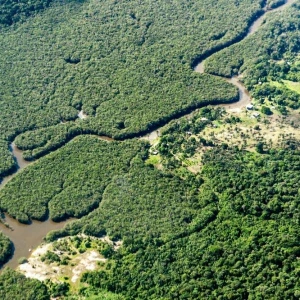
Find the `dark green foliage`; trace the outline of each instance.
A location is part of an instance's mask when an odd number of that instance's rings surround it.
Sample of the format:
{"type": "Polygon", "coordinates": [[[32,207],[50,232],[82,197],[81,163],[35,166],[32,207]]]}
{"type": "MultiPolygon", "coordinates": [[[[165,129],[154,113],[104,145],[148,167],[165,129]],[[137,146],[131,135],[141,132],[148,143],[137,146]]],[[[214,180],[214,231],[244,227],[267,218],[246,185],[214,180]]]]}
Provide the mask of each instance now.
{"type": "Polygon", "coordinates": [[[267,2],[266,8],[269,9],[273,9],[284,4],[287,1],[285,0],[269,0],[265,1],[267,2]]]}
{"type": "Polygon", "coordinates": [[[86,214],[99,205],[104,189],[110,182],[112,177],[128,170],[132,158],[144,147],[142,142],[133,141],[121,142],[110,142],[100,141],[97,137],[89,136],[82,136],[75,139],[64,147],[37,162],[25,169],[10,181],[7,184],[0,192],[0,204],[1,208],[22,222],[27,223],[31,218],[40,220],[46,217],[49,209],[50,217],[55,220],[60,220],[72,216],[79,217],[86,214]]]}
{"type": "Polygon", "coordinates": [[[11,25],[16,22],[20,20],[26,19],[29,16],[33,14],[37,11],[41,10],[45,8],[50,4],[52,0],[36,0],[32,1],[26,0],[2,0],[0,3],[0,25],[11,25]]]}
{"type": "MultiPolygon", "coordinates": [[[[299,93],[296,93],[296,92],[289,89],[283,85],[281,86],[275,86],[267,82],[257,85],[254,86],[252,92],[251,91],[252,96],[256,99],[261,103],[264,103],[265,99],[271,101],[276,105],[280,107],[290,107],[294,109],[295,109],[299,108],[300,104],[300,97],[299,93]]],[[[283,79],[286,77],[282,76],[279,80],[283,79]]]]}
{"type": "Polygon", "coordinates": [[[272,112],[270,108],[266,106],[262,106],[261,108],[261,112],[266,115],[272,115],[272,112]]]}
{"type": "MultiPolygon", "coordinates": [[[[260,76],[258,78],[265,77],[268,72],[266,66],[273,63],[268,59],[279,60],[287,53],[297,53],[299,50],[299,37],[298,32],[300,24],[299,19],[299,5],[295,4],[280,13],[281,14],[275,14],[272,18],[267,16],[267,21],[262,26],[254,35],[250,36],[241,42],[233,45],[211,56],[206,62],[206,72],[226,76],[238,75],[238,71],[245,71],[256,65],[256,71],[251,73],[252,77],[255,73],[260,71],[260,76]]],[[[252,80],[257,78],[252,78],[249,76],[252,80]]],[[[287,67],[285,63],[284,67],[287,67]]]]}
{"type": "Polygon", "coordinates": [[[0,276],[0,299],[7,300],[17,299],[20,300],[47,300],[51,298],[48,294],[47,287],[41,282],[35,279],[28,279],[23,275],[8,268],[6,268],[0,276]]]}
{"type": "MultiPolygon", "coordinates": [[[[176,153],[178,154],[183,153],[184,158],[193,156],[195,153],[197,148],[202,145],[206,145],[210,144],[210,142],[201,137],[198,141],[191,135],[196,135],[200,133],[207,125],[212,126],[212,121],[219,119],[224,114],[224,110],[221,108],[206,107],[201,109],[197,112],[193,113],[192,116],[171,122],[163,132],[162,130],[160,141],[158,147],[159,152],[168,158],[169,168],[172,168],[176,166],[177,162],[172,159],[176,153]]],[[[228,121],[230,122],[237,121],[236,118],[228,121]]]]}
{"type": "Polygon", "coordinates": [[[7,236],[5,236],[1,231],[0,234],[0,266],[6,262],[13,253],[13,245],[12,243],[7,236]]]}
{"type": "Polygon", "coordinates": [[[51,251],[47,251],[41,258],[41,261],[44,262],[44,261],[49,264],[51,263],[58,262],[59,264],[60,260],[60,257],[55,253],[51,251]]]}
{"type": "MultiPolygon", "coordinates": [[[[72,225],[68,224],[66,229],[61,230],[60,235],[65,235],[77,233],[82,231],[90,235],[101,236],[105,231],[113,240],[126,238],[130,240],[137,239],[141,243],[149,238],[155,238],[158,245],[161,239],[167,240],[176,233],[177,235],[184,234],[189,230],[190,224],[194,211],[192,207],[196,199],[194,193],[186,183],[176,177],[163,175],[157,170],[145,165],[139,158],[136,158],[129,172],[123,175],[115,176],[111,184],[109,184],[105,190],[100,207],[87,216],[80,219],[72,225]]],[[[53,239],[53,235],[48,235],[48,239],[53,239]]]]}
{"type": "Polygon", "coordinates": [[[16,164],[10,151],[9,150],[9,146],[8,142],[0,139],[0,178],[12,172],[16,169],[16,164]]]}
{"type": "Polygon", "coordinates": [[[261,154],[264,153],[264,143],[262,142],[258,142],[256,145],[256,151],[261,154]]]}
{"type": "MultiPolygon", "coordinates": [[[[202,181],[185,181],[144,165],[143,160],[138,156],[131,161],[131,166],[125,172],[114,177],[105,189],[101,205],[90,214],[70,224],[64,229],[54,235],[48,235],[48,239],[81,232],[91,235],[100,236],[107,233],[113,240],[122,239],[123,245],[119,252],[109,254],[111,258],[103,270],[86,273],[81,280],[88,283],[91,288],[105,290],[124,295],[126,299],[215,299],[219,297],[237,299],[297,299],[299,294],[299,262],[296,258],[300,255],[299,194],[299,181],[300,153],[288,150],[272,151],[262,156],[227,148],[218,147],[206,153],[203,159],[202,181]]],[[[106,148],[116,143],[106,143],[106,148]]]]}
{"type": "MultiPolygon", "coordinates": [[[[79,291],[79,295],[84,297],[88,300],[125,300],[125,297],[122,296],[117,294],[105,291],[102,290],[89,287],[81,287],[79,291]]],[[[78,300],[79,296],[77,295],[75,296],[71,296],[66,299],[70,300],[78,300]]]]}
{"type": "Polygon", "coordinates": [[[47,285],[48,288],[50,296],[55,298],[58,297],[65,296],[68,294],[70,286],[69,284],[65,282],[61,283],[56,283],[49,281],[48,280],[47,285]]]}
{"type": "Polygon", "coordinates": [[[114,252],[114,251],[111,245],[107,244],[107,246],[106,244],[102,250],[101,249],[101,254],[106,258],[108,258],[112,257],[112,256],[114,252]]]}
{"type": "MultiPolygon", "coordinates": [[[[300,299],[299,267],[300,245],[299,184],[300,154],[295,150],[264,150],[264,145],[258,145],[257,150],[263,154],[243,152],[224,144],[205,153],[202,172],[196,176],[186,171],[180,178],[144,165],[146,145],[135,140],[109,143],[87,136],[81,136],[28,167],[10,181],[0,193],[0,207],[23,222],[46,217],[49,209],[50,217],[56,220],[71,216],[84,217],[67,225],[63,230],[49,233],[48,240],[81,232],[96,236],[108,235],[114,241],[123,239],[123,246],[116,252],[109,246],[99,249],[109,260],[100,270],[84,274],[80,294],[91,299],[188,299],[300,299]]],[[[3,172],[13,167],[6,143],[24,131],[15,141],[29,159],[38,158],[64,145],[77,135],[93,133],[109,135],[120,139],[139,134],[194,108],[213,102],[231,101],[237,98],[237,90],[214,76],[196,74],[189,68],[192,62],[243,36],[249,23],[260,11],[259,1],[174,1],[170,4],[163,1],[106,1],[58,5],[37,16],[0,36],[0,71],[2,108],[0,122],[3,145],[3,172]],[[87,119],[73,122],[81,108],[89,115],[87,119]]],[[[245,83],[259,101],[272,100],[282,106],[298,107],[299,98],[280,87],[273,87],[264,81],[282,79],[296,80],[299,72],[296,65],[276,67],[276,60],[288,55],[294,58],[299,48],[299,12],[296,5],[279,19],[265,24],[265,31],[221,52],[208,61],[207,71],[229,76],[246,70],[245,83]]],[[[183,152],[187,156],[193,155],[199,145],[214,146],[212,142],[203,138],[198,141],[192,135],[219,118],[222,110],[205,108],[189,120],[173,122],[163,134],[159,148],[160,154],[168,159],[169,169],[178,170],[178,161],[171,154],[183,152]]],[[[0,277],[0,299],[49,299],[45,285],[7,270],[0,277]]],[[[53,284],[49,293],[55,296],[68,294],[68,285],[53,284]]],[[[80,253],[90,244],[74,240],[80,253]]],[[[280,1],[266,1],[269,7],[278,5],[280,1]]],[[[46,257],[54,262],[58,258],[49,252],[46,257]]],[[[231,118],[225,121],[234,124],[240,120],[231,118]]]]}
{"type": "MultiPolygon", "coordinates": [[[[15,143],[19,149],[24,150],[23,157],[27,160],[31,160],[39,158],[61,147],[75,137],[79,135],[86,134],[93,134],[100,135],[105,133],[99,128],[91,128],[86,122],[82,123],[80,122],[68,122],[55,126],[51,126],[47,128],[43,128],[32,131],[28,131],[20,135],[15,139],[15,143]]],[[[109,140],[109,138],[105,138],[109,140]]]]}
{"type": "MultiPolygon", "coordinates": [[[[238,94],[236,88],[222,80],[208,75],[197,75],[191,68],[191,62],[198,56],[207,53],[216,47],[228,43],[246,32],[248,25],[261,9],[260,0],[221,0],[216,3],[208,0],[184,1],[168,3],[164,1],[105,1],[83,1],[56,2],[43,12],[14,27],[5,30],[5,34],[0,34],[0,63],[1,139],[7,141],[26,131],[58,124],[62,121],[73,120],[81,108],[90,117],[80,125],[91,131],[120,138],[136,135],[165,123],[174,117],[209,103],[236,101],[238,94]],[[225,15],[223,11],[231,11],[225,15]]],[[[56,147],[62,144],[61,137],[52,140],[56,147]]],[[[37,157],[47,153],[52,146],[38,153],[37,157]]],[[[2,168],[8,171],[12,167],[3,164],[2,168]]],[[[35,157],[35,153],[29,153],[28,158],[35,157]]]]}

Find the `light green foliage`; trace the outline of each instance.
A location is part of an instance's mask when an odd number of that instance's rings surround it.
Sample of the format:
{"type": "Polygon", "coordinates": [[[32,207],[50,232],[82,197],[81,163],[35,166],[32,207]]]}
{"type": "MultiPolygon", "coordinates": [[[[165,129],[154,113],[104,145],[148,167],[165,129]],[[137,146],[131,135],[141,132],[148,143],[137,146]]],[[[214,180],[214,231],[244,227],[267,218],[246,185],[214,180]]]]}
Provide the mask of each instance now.
{"type": "MultiPolygon", "coordinates": [[[[0,207],[21,221],[46,218],[49,209],[50,217],[56,220],[71,216],[82,217],[59,231],[49,233],[47,239],[53,241],[58,237],[82,233],[95,236],[107,235],[114,240],[122,239],[123,244],[117,252],[110,247],[99,246],[99,250],[109,259],[99,270],[85,273],[81,279],[82,285],[78,295],[66,296],[67,299],[197,299],[299,299],[299,268],[300,244],[299,209],[300,153],[290,147],[280,150],[258,148],[262,153],[248,153],[226,145],[216,146],[208,140],[197,140],[192,136],[217,119],[222,111],[206,108],[186,121],[173,121],[163,135],[158,148],[162,159],[168,162],[168,170],[180,173],[180,178],[147,165],[146,145],[136,140],[108,143],[89,136],[81,136],[23,170],[0,191],[0,207]],[[199,175],[194,175],[176,163],[172,154],[193,155],[197,147],[203,145],[213,147],[202,157],[203,167],[199,175]]],[[[38,158],[62,146],[77,135],[93,133],[110,135],[120,139],[139,134],[189,110],[213,102],[236,100],[238,90],[212,75],[200,75],[193,72],[191,66],[214,51],[242,38],[250,22],[260,11],[261,1],[137,1],[92,1],[57,4],[43,13],[13,28],[6,29],[0,37],[0,71],[2,108],[0,121],[3,149],[7,149],[7,142],[21,132],[15,143],[26,151],[27,159],[38,158]],[[81,108],[89,115],[86,120],[73,120],[81,108]]],[[[299,100],[294,94],[273,85],[267,81],[296,80],[299,71],[296,57],[299,41],[299,9],[297,4],[285,13],[266,23],[261,31],[244,41],[215,54],[208,62],[206,71],[228,76],[245,71],[245,84],[262,103],[265,97],[281,106],[297,107],[299,100]]],[[[0,278],[0,299],[17,299],[21,289],[25,299],[50,299],[46,294],[59,295],[68,293],[68,285],[51,285],[48,292],[43,285],[7,270],[0,278]]],[[[90,244],[74,238],[75,251],[70,245],[57,245],[76,253],[85,251],[90,244]]],[[[279,5],[280,1],[266,1],[269,7],[279,5]]],[[[239,119],[228,119],[228,123],[237,123],[239,119]]],[[[54,256],[49,252],[46,258],[53,260],[54,256]]]]}
{"type": "MultiPolygon", "coordinates": [[[[213,142],[200,136],[197,140],[194,135],[197,135],[208,126],[213,126],[213,121],[220,119],[225,112],[222,108],[205,107],[194,113],[189,118],[185,118],[171,122],[163,132],[162,132],[158,147],[159,151],[164,157],[164,165],[169,169],[177,168],[180,164],[179,159],[184,160],[185,158],[193,156],[198,148],[202,146],[213,146],[213,142]],[[177,160],[175,157],[176,154],[177,160]]],[[[234,120],[227,120],[230,122],[234,122],[234,120]]]]}
{"type": "Polygon", "coordinates": [[[76,300],[80,299],[89,300],[125,300],[126,298],[121,295],[110,292],[88,287],[82,287],[79,292],[77,295],[77,293],[63,298],[65,300],[76,300]]]}
{"type": "MultiPolygon", "coordinates": [[[[255,155],[240,151],[217,148],[205,154],[202,175],[205,184],[201,186],[197,201],[188,194],[185,201],[181,203],[179,195],[174,197],[172,181],[177,179],[168,178],[170,190],[154,181],[149,170],[146,177],[140,170],[140,176],[128,181],[118,179],[107,191],[102,208],[79,222],[82,229],[97,234],[98,227],[103,225],[110,234],[121,234],[124,241],[122,251],[107,265],[106,269],[85,274],[81,280],[95,287],[120,292],[130,299],[214,299],[220,297],[239,299],[297,299],[298,271],[300,266],[297,258],[300,252],[298,188],[300,157],[298,152],[288,151],[279,151],[259,158],[255,155]],[[171,213],[166,220],[163,216],[166,211],[171,213]],[[169,196],[165,198],[160,193],[160,189],[165,193],[169,196]],[[145,177],[150,191],[145,189],[145,177]],[[135,188],[140,192],[138,197],[134,192],[135,188]]],[[[68,232],[79,228],[73,224],[68,232]]]]}

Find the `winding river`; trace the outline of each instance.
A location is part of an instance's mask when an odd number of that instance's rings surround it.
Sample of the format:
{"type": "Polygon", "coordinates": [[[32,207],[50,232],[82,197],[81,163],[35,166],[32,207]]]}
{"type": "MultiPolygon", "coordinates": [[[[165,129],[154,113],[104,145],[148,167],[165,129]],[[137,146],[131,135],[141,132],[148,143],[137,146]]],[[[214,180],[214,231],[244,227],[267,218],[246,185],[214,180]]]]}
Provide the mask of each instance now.
{"type": "MultiPolygon", "coordinates": [[[[8,266],[12,268],[16,268],[18,264],[18,259],[21,257],[28,257],[30,254],[30,249],[34,249],[41,243],[43,239],[49,231],[53,230],[57,230],[63,228],[67,221],[57,223],[50,220],[44,221],[45,222],[34,221],[29,225],[23,224],[12,218],[5,213],[0,219],[9,226],[5,226],[4,224],[0,223],[0,230],[6,235],[10,238],[14,245],[14,252],[12,258],[3,266],[8,266]]],[[[18,149],[13,142],[10,146],[13,155],[17,163],[18,167],[17,171],[13,174],[4,178],[0,185],[0,189],[13,177],[22,169],[33,162],[25,161],[22,156],[22,151],[18,149]]]]}
{"type": "MultiPolygon", "coordinates": [[[[18,264],[17,260],[21,257],[27,257],[31,254],[29,250],[36,248],[40,244],[47,233],[52,230],[57,230],[63,227],[67,221],[56,223],[50,220],[43,222],[34,221],[29,225],[22,224],[5,214],[3,219],[10,227],[6,227],[0,223],[0,230],[10,238],[15,247],[14,254],[8,263],[3,266],[10,266],[8,267],[16,268],[18,264]]],[[[229,78],[222,78],[235,86],[239,89],[239,101],[231,104],[224,104],[218,105],[232,109],[239,109],[244,107],[251,102],[251,98],[248,92],[241,82],[240,82],[238,77],[229,78]]],[[[1,189],[13,176],[32,162],[25,161],[22,156],[22,152],[12,142],[11,147],[12,153],[17,163],[18,167],[17,171],[13,174],[4,178],[0,184],[1,189]]],[[[266,14],[270,13],[265,9],[265,13],[253,22],[249,28],[248,34],[244,38],[255,33],[263,22],[266,14]]],[[[159,134],[159,129],[158,129],[142,137],[143,138],[151,141],[156,139],[159,134]]],[[[196,66],[194,70],[199,73],[205,73],[205,59],[196,66]]],[[[286,3],[270,11],[278,11],[295,2],[295,0],[287,0],[286,3]]],[[[79,113],[79,118],[83,119],[87,117],[81,110],[79,113]]],[[[102,136],[98,138],[108,141],[113,140],[108,137],[102,136]]]]}
{"type": "MultiPolygon", "coordinates": [[[[227,107],[231,109],[239,109],[244,107],[251,103],[251,98],[249,93],[246,89],[244,85],[239,81],[239,77],[235,76],[231,78],[226,78],[220,77],[222,78],[228,82],[236,86],[239,90],[239,101],[238,101],[234,103],[218,105],[219,106],[227,107]]],[[[263,23],[267,14],[271,12],[279,11],[284,9],[287,6],[295,2],[297,0],[287,0],[284,4],[278,7],[271,10],[266,10],[268,9],[264,8],[264,13],[258,18],[253,22],[249,28],[248,32],[244,39],[255,33],[260,27],[263,23]]],[[[205,73],[205,60],[202,60],[202,61],[198,63],[196,67],[194,69],[196,72],[201,74],[205,73]]],[[[235,44],[234,42],[232,45],[235,44]]],[[[218,52],[222,50],[217,51],[218,52]]]]}
{"type": "Polygon", "coordinates": [[[11,178],[15,176],[16,173],[20,170],[24,168],[31,163],[31,162],[24,160],[22,155],[23,151],[19,150],[13,142],[10,146],[10,149],[12,153],[17,164],[18,168],[16,172],[8,176],[4,177],[0,184],[0,188],[2,188],[11,178]]]}

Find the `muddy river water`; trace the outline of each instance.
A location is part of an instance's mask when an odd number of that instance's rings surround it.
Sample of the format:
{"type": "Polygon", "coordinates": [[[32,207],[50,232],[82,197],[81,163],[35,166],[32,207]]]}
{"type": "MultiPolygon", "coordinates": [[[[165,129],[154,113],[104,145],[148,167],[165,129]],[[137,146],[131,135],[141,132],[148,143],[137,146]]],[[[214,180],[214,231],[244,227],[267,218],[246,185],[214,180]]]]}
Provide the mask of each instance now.
{"type": "Polygon", "coordinates": [[[2,224],[1,225],[0,230],[6,235],[10,238],[14,245],[14,254],[12,257],[4,266],[8,266],[12,268],[16,268],[18,264],[18,259],[21,257],[28,257],[31,251],[37,247],[41,243],[43,239],[49,231],[61,229],[68,222],[66,221],[56,223],[50,220],[44,221],[45,222],[34,221],[29,225],[22,224],[7,215],[5,215],[4,221],[9,224],[10,228],[6,227],[2,224]]]}
{"type": "MultiPolygon", "coordinates": [[[[8,263],[3,266],[10,266],[8,267],[16,268],[18,264],[18,259],[21,257],[28,257],[31,251],[38,246],[49,231],[53,230],[57,230],[63,227],[67,221],[58,223],[48,220],[44,222],[33,221],[30,225],[25,225],[20,223],[7,215],[4,215],[4,221],[9,224],[9,228],[0,223],[0,230],[10,238],[15,247],[14,254],[8,263]]],[[[244,107],[251,102],[250,94],[236,76],[229,79],[223,79],[238,87],[240,98],[238,102],[229,104],[223,104],[220,106],[236,109],[244,107]]],[[[18,172],[32,162],[25,161],[22,157],[22,152],[12,142],[11,146],[11,150],[18,164],[18,172]]],[[[246,37],[256,32],[264,20],[265,16],[270,11],[266,11],[263,15],[253,22],[246,37]]],[[[201,73],[205,73],[205,61],[203,60],[196,66],[195,71],[201,73]]],[[[156,139],[160,130],[156,130],[144,137],[150,140],[156,139]]],[[[281,10],[288,5],[296,1],[294,0],[288,0],[285,4],[271,11],[276,11],[281,10]]],[[[4,178],[0,185],[1,189],[15,174],[4,178]]],[[[113,139],[104,137],[98,137],[109,141],[113,139]]],[[[79,118],[84,118],[85,116],[82,112],[79,118]]]]}
{"type": "MultiPolygon", "coordinates": [[[[30,255],[30,251],[38,246],[49,231],[53,230],[57,230],[63,228],[67,221],[57,223],[50,220],[44,221],[45,222],[34,221],[29,225],[21,224],[16,220],[10,217],[6,214],[2,215],[2,219],[9,227],[5,226],[4,224],[0,223],[0,230],[6,235],[10,238],[14,245],[14,254],[12,257],[4,266],[8,266],[12,268],[16,268],[18,264],[18,259],[21,257],[27,257],[30,255]]],[[[0,185],[0,189],[18,172],[25,167],[31,163],[23,159],[22,155],[22,151],[17,148],[13,142],[10,147],[13,155],[18,165],[18,169],[15,174],[13,174],[4,178],[0,185]]]]}

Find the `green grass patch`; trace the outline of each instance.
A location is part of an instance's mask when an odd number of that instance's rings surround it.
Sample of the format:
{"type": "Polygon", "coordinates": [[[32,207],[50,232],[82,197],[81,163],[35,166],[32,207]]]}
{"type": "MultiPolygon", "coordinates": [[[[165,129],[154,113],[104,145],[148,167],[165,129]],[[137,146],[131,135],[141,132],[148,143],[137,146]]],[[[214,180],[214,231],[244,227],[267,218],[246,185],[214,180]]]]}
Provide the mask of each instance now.
{"type": "Polygon", "coordinates": [[[144,162],[148,165],[152,165],[154,166],[160,163],[160,159],[161,159],[159,155],[150,155],[148,159],[144,162]]]}
{"type": "Polygon", "coordinates": [[[287,80],[283,80],[284,83],[286,87],[300,94],[300,82],[295,82],[287,80]]]}

